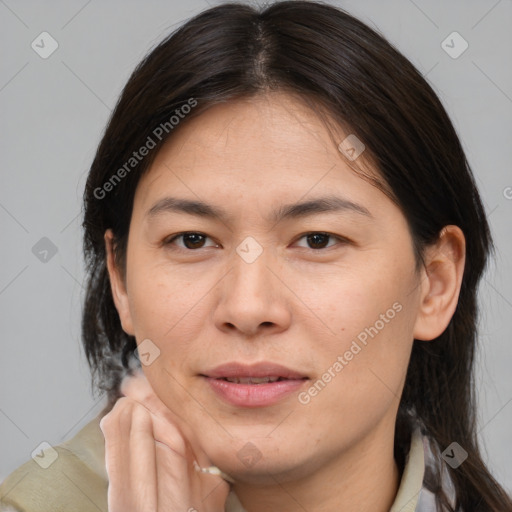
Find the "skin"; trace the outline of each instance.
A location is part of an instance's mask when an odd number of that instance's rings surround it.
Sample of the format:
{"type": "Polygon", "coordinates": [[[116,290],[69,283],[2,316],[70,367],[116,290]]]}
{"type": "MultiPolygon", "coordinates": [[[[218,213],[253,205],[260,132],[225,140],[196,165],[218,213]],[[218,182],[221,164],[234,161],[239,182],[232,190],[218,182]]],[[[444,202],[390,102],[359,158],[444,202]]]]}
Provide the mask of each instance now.
{"type": "MultiPolygon", "coordinates": [[[[111,486],[125,490],[130,449],[144,444],[151,453],[158,438],[148,419],[167,417],[159,432],[162,440],[168,431],[190,443],[202,466],[213,464],[236,480],[232,488],[248,512],[312,510],[317,511],[388,511],[395,498],[401,476],[393,457],[395,419],[414,338],[430,341],[443,332],[454,312],[462,280],[465,252],[464,236],[458,226],[446,226],[437,243],[425,251],[425,265],[417,272],[411,237],[403,212],[380,190],[360,177],[349,165],[362,165],[378,176],[361,154],[355,163],[344,159],[318,117],[297,99],[282,92],[221,104],[182,124],[159,153],[137,187],[129,233],[125,282],[113,259],[111,230],[104,233],[113,295],[124,331],[135,336],[138,343],[148,338],[160,349],[160,356],[142,370],[160,406],[149,413],[142,395],[124,399],[126,404],[114,409],[102,424],[111,463],[111,486]],[[364,329],[374,325],[395,303],[402,308],[306,405],[294,393],[271,407],[241,408],[223,402],[198,374],[228,361],[278,363],[309,376],[300,392],[307,391],[346,352],[364,329]],[[366,208],[370,216],[352,211],[325,212],[274,222],[267,218],[280,205],[336,194],[366,208]],[[222,221],[174,211],[149,219],[145,213],[160,199],[167,196],[204,201],[226,210],[228,217],[222,221]],[[252,264],[242,260],[235,248],[250,235],[264,250],[252,264]],[[248,468],[237,455],[251,441],[262,457],[248,468]],[[173,235],[186,231],[207,235],[202,242],[181,237],[166,245],[173,235]],[[145,436],[143,442],[129,444],[131,421],[145,436]],[[305,234],[324,231],[334,236],[313,243],[305,234]],[[111,439],[125,436],[125,448],[116,448],[111,439]]],[[[179,499],[212,510],[224,510],[198,486],[197,472],[177,486],[167,505],[169,511],[179,499]]],[[[140,476],[147,489],[154,489],[177,476],[162,470],[159,478],[148,474],[140,476]]],[[[220,478],[207,474],[211,486],[221,484],[214,498],[222,503],[228,489],[220,478]]],[[[139,489],[127,498],[134,503],[144,491],[139,489]]],[[[336,134],[340,142],[348,135],[340,130],[336,134]]]]}

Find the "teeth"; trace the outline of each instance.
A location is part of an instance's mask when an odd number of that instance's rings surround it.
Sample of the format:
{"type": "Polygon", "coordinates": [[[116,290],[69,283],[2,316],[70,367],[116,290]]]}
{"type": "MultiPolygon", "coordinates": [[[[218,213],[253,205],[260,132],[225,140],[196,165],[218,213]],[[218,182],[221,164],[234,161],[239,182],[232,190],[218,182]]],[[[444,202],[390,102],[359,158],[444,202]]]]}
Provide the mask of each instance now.
{"type": "Polygon", "coordinates": [[[266,383],[275,382],[281,378],[277,376],[273,377],[258,377],[236,378],[237,377],[230,378],[226,378],[227,382],[246,384],[259,384],[266,383]]]}

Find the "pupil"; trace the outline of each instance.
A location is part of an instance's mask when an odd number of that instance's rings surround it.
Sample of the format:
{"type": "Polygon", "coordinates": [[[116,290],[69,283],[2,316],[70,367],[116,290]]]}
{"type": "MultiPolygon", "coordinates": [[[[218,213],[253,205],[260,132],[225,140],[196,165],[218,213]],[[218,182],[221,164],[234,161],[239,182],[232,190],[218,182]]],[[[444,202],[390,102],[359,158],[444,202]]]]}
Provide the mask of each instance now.
{"type": "Polygon", "coordinates": [[[308,235],[308,242],[312,248],[321,248],[328,244],[327,243],[328,241],[329,235],[325,234],[318,233],[314,234],[308,235]],[[322,247],[318,247],[318,246],[322,246],[322,247]]]}
{"type": "Polygon", "coordinates": [[[184,235],[184,242],[186,247],[187,245],[187,248],[195,248],[200,247],[203,242],[204,242],[204,236],[199,234],[193,233],[190,234],[188,234],[184,235]],[[187,242],[191,242],[192,243],[187,243],[187,242]],[[192,245],[192,247],[189,246],[192,245]]]}

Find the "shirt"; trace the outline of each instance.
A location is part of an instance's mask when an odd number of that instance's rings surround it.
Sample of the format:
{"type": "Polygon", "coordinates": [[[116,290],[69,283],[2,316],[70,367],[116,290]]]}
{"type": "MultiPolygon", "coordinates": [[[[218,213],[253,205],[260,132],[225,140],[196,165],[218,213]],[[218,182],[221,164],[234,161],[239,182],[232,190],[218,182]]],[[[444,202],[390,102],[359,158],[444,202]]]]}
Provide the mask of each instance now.
{"type": "MultiPolygon", "coordinates": [[[[105,463],[104,437],[99,425],[103,412],[87,424],[72,438],[43,452],[14,470],[0,485],[0,512],[66,512],[72,510],[78,512],[108,512],[107,500],[108,480],[105,463]],[[42,467],[53,460],[56,451],[57,457],[46,469],[42,467]]],[[[435,463],[427,437],[421,435],[419,428],[415,428],[412,432],[410,448],[407,455],[398,491],[390,512],[435,512],[434,497],[424,486],[425,466],[435,463]]],[[[231,490],[226,501],[225,512],[246,512],[235,493],[231,490]]],[[[445,472],[444,484],[449,492],[454,490],[445,472]]]]}

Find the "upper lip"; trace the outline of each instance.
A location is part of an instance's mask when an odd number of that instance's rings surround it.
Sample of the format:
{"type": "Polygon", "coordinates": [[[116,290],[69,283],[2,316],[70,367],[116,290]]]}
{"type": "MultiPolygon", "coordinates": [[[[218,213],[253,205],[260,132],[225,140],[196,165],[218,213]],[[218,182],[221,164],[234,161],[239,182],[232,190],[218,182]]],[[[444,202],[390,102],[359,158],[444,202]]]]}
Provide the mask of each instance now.
{"type": "Polygon", "coordinates": [[[307,378],[307,376],[284,366],[270,362],[261,362],[253,364],[245,364],[237,362],[229,362],[216,367],[201,374],[201,375],[213,378],[236,378],[259,377],[280,377],[288,379],[302,379],[307,378]]]}

